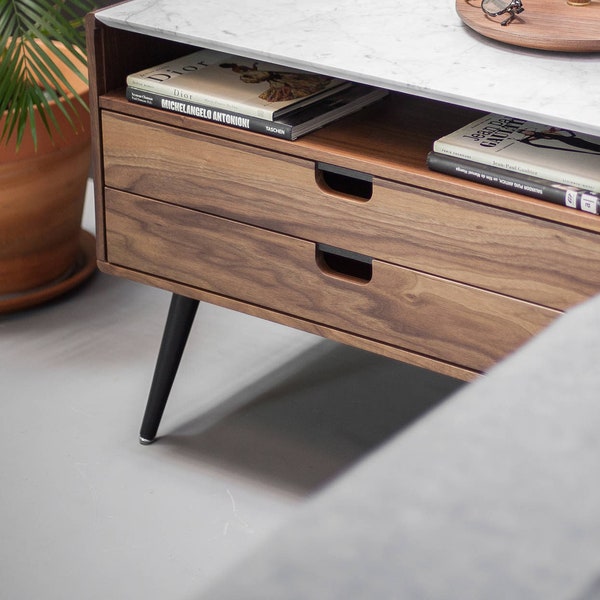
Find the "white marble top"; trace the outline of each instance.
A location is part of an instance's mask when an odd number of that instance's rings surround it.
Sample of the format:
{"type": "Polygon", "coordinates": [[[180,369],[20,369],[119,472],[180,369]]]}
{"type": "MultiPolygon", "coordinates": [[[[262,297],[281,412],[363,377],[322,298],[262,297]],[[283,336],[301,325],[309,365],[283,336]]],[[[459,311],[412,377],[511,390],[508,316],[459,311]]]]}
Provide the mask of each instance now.
{"type": "Polygon", "coordinates": [[[600,53],[584,54],[557,53],[519,48],[492,41],[477,34],[464,25],[455,10],[455,0],[225,0],[133,0],[98,12],[98,19],[107,25],[292,66],[431,98],[600,135],[600,53]]]}

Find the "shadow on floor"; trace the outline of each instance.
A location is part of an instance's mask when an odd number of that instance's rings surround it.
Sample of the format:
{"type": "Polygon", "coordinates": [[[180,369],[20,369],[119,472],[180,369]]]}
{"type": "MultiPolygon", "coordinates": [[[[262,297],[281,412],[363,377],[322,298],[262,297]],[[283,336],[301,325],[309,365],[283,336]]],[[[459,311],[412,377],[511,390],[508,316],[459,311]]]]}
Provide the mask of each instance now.
{"type": "Polygon", "coordinates": [[[324,341],[217,407],[165,435],[157,444],[189,460],[200,460],[303,497],[313,492],[356,462],[370,451],[432,409],[464,383],[459,381],[352,348],[324,341]]]}

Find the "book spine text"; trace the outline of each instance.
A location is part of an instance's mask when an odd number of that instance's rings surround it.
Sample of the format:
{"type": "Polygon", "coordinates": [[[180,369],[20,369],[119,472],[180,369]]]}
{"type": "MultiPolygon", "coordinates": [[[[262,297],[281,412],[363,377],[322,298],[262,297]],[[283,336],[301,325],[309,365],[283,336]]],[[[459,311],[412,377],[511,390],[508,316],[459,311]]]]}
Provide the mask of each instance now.
{"type": "Polygon", "coordinates": [[[196,118],[254,132],[290,140],[292,139],[292,129],[289,125],[220,109],[192,102],[183,101],[145,90],[141,90],[128,86],[126,90],[126,96],[129,101],[196,118]]]}
{"type": "Polygon", "coordinates": [[[600,197],[595,193],[584,189],[566,186],[560,183],[489,166],[435,152],[430,152],[427,157],[427,165],[432,170],[475,182],[537,198],[557,204],[595,214],[600,214],[600,197]]]}

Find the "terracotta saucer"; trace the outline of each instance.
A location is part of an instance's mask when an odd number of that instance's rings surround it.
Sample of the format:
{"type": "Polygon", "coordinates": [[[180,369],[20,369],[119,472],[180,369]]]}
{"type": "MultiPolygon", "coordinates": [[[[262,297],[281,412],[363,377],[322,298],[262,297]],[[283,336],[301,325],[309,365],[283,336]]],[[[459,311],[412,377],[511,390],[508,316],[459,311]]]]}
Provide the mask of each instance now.
{"type": "Polygon", "coordinates": [[[46,302],[74,289],[85,281],[95,272],[96,268],[95,237],[90,233],[82,229],[80,235],[80,250],[76,263],[61,277],[44,286],[20,293],[0,295],[0,314],[12,312],[28,308],[46,302]]]}

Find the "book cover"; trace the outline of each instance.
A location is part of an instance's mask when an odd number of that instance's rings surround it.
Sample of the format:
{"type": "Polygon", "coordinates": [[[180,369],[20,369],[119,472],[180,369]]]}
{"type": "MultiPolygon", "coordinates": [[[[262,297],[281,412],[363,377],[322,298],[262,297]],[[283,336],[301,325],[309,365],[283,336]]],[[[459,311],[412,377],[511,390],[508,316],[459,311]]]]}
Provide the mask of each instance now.
{"type": "Polygon", "coordinates": [[[384,97],[388,91],[359,84],[355,84],[308,106],[299,107],[275,121],[262,119],[195,103],[182,101],[143,90],[138,90],[128,86],[126,90],[126,96],[129,101],[185,115],[283,139],[294,140],[337,119],[357,111],[384,97]]]}
{"type": "Polygon", "coordinates": [[[529,175],[600,193],[600,137],[590,135],[519,119],[495,114],[489,114],[435,141],[433,151],[503,169],[529,175]]]}
{"type": "Polygon", "coordinates": [[[200,104],[267,120],[274,120],[301,105],[306,105],[338,91],[340,87],[350,85],[346,81],[339,79],[211,50],[205,49],[127,76],[127,85],[136,89],[155,93],[182,101],[200,104]]]}
{"type": "Polygon", "coordinates": [[[435,152],[430,152],[427,157],[427,166],[432,170],[493,187],[510,191],[597,215],[600,214],[600,197],[597,193],[532,176],[490,166],[435,152]]]}

